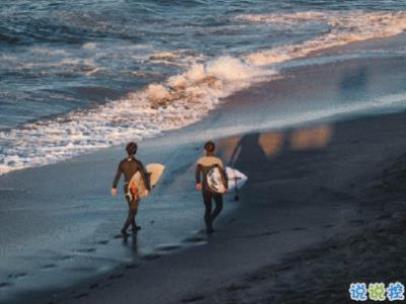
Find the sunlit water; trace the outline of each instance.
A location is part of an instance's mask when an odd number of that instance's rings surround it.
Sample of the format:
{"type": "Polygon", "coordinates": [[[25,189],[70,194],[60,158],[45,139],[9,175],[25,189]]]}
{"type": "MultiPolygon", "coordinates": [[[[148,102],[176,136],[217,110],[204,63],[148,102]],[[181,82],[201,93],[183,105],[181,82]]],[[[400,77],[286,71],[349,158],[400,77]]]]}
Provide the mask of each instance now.
{"type": "MultiPolygon", "coordinates": [[[[260,81],[273,79],[278,76],[280,65],[296,59],[306,58],[315,52],[364,40],[394,36],[406,30],[406,4],[400,1],[231,1],[109,1],[17,1],[2,1],[0,10],[0,174],[27,167],[57,162],[77,155],[134,139],[154,136],[166,130],[182,127],[199,120],[218,105],[220,99],[260,81]]],[[[383,49],[382,55],[392,51],[383,49]]]]}

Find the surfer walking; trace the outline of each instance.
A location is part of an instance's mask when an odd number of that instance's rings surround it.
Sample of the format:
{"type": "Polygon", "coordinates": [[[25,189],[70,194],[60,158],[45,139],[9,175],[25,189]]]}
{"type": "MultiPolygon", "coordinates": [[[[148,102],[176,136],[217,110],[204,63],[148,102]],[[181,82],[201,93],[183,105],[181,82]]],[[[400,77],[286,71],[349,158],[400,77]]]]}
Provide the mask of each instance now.
{"type": "Polygon", "coordinates": [[[227,188],[227,178],[225,172],[223,163],[221,159],[215,156],[215,146],[214,142],[210,141],[204,145],[206,155],[198,159],[196,166],[196,172],[195,176],[196,182],[196,190],[201,191],[205,207],[205,211],[204,218],[206,226],[206,233],[211,234],[214,232],[213,227],[213,222],[218,216],[222,210],[223,206],[223,194],[214,192],[210,189],[207,182],[207,175],[213,167],[218,167],[221,173],[223,182],[225,187],[227,188]],[[215,207],[213,211],[213,201],[215,202],[215,207]]]}
{"type": "MultiPolygon", "coordinates": [[[[117,192],[117,186],[120,179],[121,175],[124,175],[125,182],[124,187],[124,191],[127,202],[129,208],[127,217],[121,230],[122,235],[128,235],[127,231],[130,226],[132,226],[132,231],[136,232],[142,228],[137,225],[135,219],[138,209],[140,198],[137,188],[132,186],[130,188],[129,186],[131,179],[139,172],[148,192],[151,190],[149,178],[146,170],[142,162],[138,160],[135,156],[137,152],[138,145],[135,142],[129,142],[126,147],[127,157],[120,162],[118,166],[117,172],[114,179],[111,191],[112,196],[116,196],[117,192]]],[[[136,183],[131,183],[132,185],[136,183]]]]}

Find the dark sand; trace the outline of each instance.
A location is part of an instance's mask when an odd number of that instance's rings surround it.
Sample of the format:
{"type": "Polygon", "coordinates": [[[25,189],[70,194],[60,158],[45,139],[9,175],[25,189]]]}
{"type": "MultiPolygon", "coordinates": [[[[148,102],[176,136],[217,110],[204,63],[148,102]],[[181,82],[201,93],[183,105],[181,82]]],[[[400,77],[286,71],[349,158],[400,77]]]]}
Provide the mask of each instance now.
{"type": "Polygon", "coordinates": [[[402,220],[406,202],[404,198],[406,187],[404,171],[406,167],[406,119],[403,113],[354,120],[326,125],[317,125],[278,132],[252,134],[222,140],[218,143],[226,157],[237,146],[241,149],[235,165],[250,176],[250,181],[240,194],[240,208],[234,213],[223,218],[218,226],[219,230],[205,246],[197,247],[169,256],[151,256],[147,263],[128,265],[86,284],[56,294],[45,303],[158,303],[343,303],[348,301],[348,285],[355,281],[379,281],[400,280],[405,279],[403,251],[402,220]]]}
{"type": "MultiPolygon", "coordinates": [[[[335,233],[316,246],[286,255],[280,262],[267,265],[225,284],[203,299],[194,303],[334,303],[350,303],[348,289],[351,282],[376,283],[404,282],[406,276],[405,265],[406,237],[404,233],[406,226],[406,144],[405,113],[385,116],[335,124],[334,136],[327,149],[320,151],[316,157],[297,152],[298,158],[286,157],[281,166],[291,172],[291,165],[297,170],[296,174],[290,175],[287,182],[289,189],[300,187],[300,194],[284,203],[325,204],[330,206],[331,213],[336,213],[338,221],[325,222],[324,230],[336,229],[335,233]],[[349,216],[344,212],[350,206],[354,208],[349,216]]],[[[276,200],[288,199],[288,189],[282,196],[277,196],[276,200]]],[[[281,180],[281,175],[275,167],[274,180],[281,180]]],[[[270,184],[268,194],[270,198],[276,190],[270,184]]],[[[263,241],[272,242],[271,237],[263,236],[263,241]]],[[[306,225],[298,228],[306,230],[312,228],[306,225]]]]}

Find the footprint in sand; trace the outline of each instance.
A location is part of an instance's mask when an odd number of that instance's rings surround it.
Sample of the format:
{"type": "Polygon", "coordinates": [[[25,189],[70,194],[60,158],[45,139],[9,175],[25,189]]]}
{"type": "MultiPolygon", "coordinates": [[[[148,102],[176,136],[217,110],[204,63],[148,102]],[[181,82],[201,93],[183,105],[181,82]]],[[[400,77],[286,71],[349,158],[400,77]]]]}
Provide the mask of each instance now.
{"type": "Polygon", "coordinates": [[[18,279],[24,277],[28,275],[28,273],[23,272],[19,273],[10,274],[6,277],[9,279],[18,279]]]}
{"type": "Polygon", "coordinates": [[[127,269],[134,269],[139,267],[139,264],[129,264],[124,267],[127,269]]]}
{"type": "Polygon", "coordinates": [[[98,241],[97,244],[102,245],[106,245],[110,242],[107,240],[100,240],[102,241],[98,241]]]}
{"type": "Polygon", "coordinates": [[[55,268],[58,266],[56,264],[50,263],[51,264],[46,264],[41,266],[41,269],[45,269],[43,270],[55,268]]]}
{"type": "Polygon", "coordinates": [[[227,291],[230,292],[241,290],[247,289],[251,286],[247,285],[241,285],[233,284],[227,287],[226,288],[227,291]]]}
{"type": "Polygon", "coordinates": [[[90,294],[86,293],[81,293],[79,294],[74,296],[73,298],[76,299],[80,299],[88,296],[90,294]]]}
{"type": "Polygon", "coordinates": [[[268,231],[261,233],[261,236],[268,236],[280,233],[280,231],[276,230],[278,231],[268,231]]]}
{"type": "Polygon", "coordinates": [[[73,267],[69,268],[65,268],[68,270],[73,272],[90,273],[96,271],[96,268],[92,267],[73,267]]]}
{"type": "Polygon", "coordinates": [[[359,226],[366,223],[365,222],[364,220],[350,220],[349,223],[355,225],[355,226],[359,226]]]}
{"type": "Polygon", "coordinates": [[[91,253],[96,251],[96,248],[87,248],[83,249],[78,249],[74,250],[75,252],[84,253],[91,253]]]}
{"type": "Polygon", "coordinates": [[[111,287],[112,285],[112,283],[106,283],[101,286],[100,287],[101,289],[105,289],[111,287]]]}
{"type": "Polygon", "coordinates": [[[392,214],[383,214],[381,215],[376,217],[375,219],[378,220],[387,220],[392,219],[392,214]]]}
{"type": "Polygon", "coordinates": [[[249,282],[259,282],[263,281],[267,279],[267,276],[263,274],[255,274],[251,276],[246,280],[249,282]]]}
{"type": "Polygon", "coordinates": [[[7,282],[0,282],[0,288],[3,288],[12,286],[12,284],[7,282]]]}
{"type": "Polygon", "coordinates": [[[197,237],[191,237],[184,240],[184,242],[189,243],[200,243],[207,242],[207,238],[201,237],[195,236],[197,237]]]}
{"type": "Polygon", "coordinates": [[[178,250],[182,248],[180,245],[161,245],[163,246],[159,246],[156,248],[158,251],[167,252],[178,250]]]}
{"type": "Polygon", "coordinates": [[[64,255],[62,256],[58,256],[54,258],[54,260],[59,261],[65,261],[73,258],[73,256],[71,255],[64,255]]]}
{"type": "Polygon", "coordinates": [[[127,235],[119,234],[118,234],[112,237],[115,239],[122,239],[126,240],[131,237],[136,237],[137,235],[137,233],[133,234],[134,233],[128,233],[127,235]]]}
{"type": "Polygon", "coordinates": [[[158,259],[162,256],[161,255],[154,253],[150,253],[152,254],[147,254],[142,257],[143,260],[149,261],[158,259]]]}
{"type": "Polygon", "coordinates": [[[249,238],[247,239],[253,238],[257,238],[269,236],[280,233],[280,231],[278,230],[274,231],[266,231],[253,234],[250,234],[242,236],[242,238],[249,238]]]}
{"type": "Polygon", "coordinates": [[[195,295],[197,296],[193,296],[185,298],[180,301],[183,303],[191,303],[203,300],[205,299],[205,297],[201,295],[195,295]]]}
{"type": "Polygon", "coordinates": [[[99,288],[100,284],[99,286],[99,283],[96,283],[89,285],[89,289],[95,289],[99,288]]]}
{"type": "Polygon", "coordinates": [[[112,280],[118,279],[123,277],[125,275],[122,273],[118,273],[120,274],[113,274],[109,276],[109,279],[112,280]]]}

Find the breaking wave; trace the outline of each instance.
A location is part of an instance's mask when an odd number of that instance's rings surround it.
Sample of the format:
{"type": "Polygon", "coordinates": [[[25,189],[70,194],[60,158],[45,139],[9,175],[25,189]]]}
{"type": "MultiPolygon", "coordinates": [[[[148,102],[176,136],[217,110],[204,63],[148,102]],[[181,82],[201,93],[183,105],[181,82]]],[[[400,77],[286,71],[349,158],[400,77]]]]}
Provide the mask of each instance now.
{"type": "Polygon", "coordinates": [[[248,62],[257,65],[268,65],[307,56],[312,53],[334,47],[345,45],[354,42],[387,37],[399,34],[406,30],[406,12],[364,12],[360,11],[350,12],[331,11],[325,12],[308,11],[284,14],[273,14],[241,15],[236,17],[237,20],[255,23],[278,24],[282,24],[293,26],[303,23],[316,22],[321,22],[329,25],[329,32],[313,39],[297,44],[282,46],[249,54],[245,57],[248,62]]]}
{"type": "Polygon", "coordinates": [[[261,81],[275,73],[269,71],[265,73],[261,70],[250,66],[235,58],[229,57],[221,57],[206,64],[195,64],[185,73],[171,77],[164,84],[152,84],[141,91],[129,94],[124,98],[89,110],[73,112],[67,115],[53,119],[28,123],[19,128],[0,132],[0,141],[2,145],[0,152],[0,173],[4,174],[8,172],[29,167],[54,163],[83,153],[100,149],[124,142],[130,139],[135,140],[158,135],[163,131],[179,128],[197,121],[203,117],[219,103],[219,99],[250,85],[254,81],[261,81]]]}
{"type": "MultiPolygon", "coordinates": [[[[406,30],[406,12],[341,12],[337,11],[323,12],[311,12],[247,15],[239,15],[233,21],[238,23],[271,25],[280,24],[291,26],[315,22],[327,24],[328,31],[301,43],[284,45],[237,56],[223,56],[209,60],[207,56],[184,51],[159,52],[149,55],[148,62],[157,62],[161,64],[174,65],[185,71],[159,83],[153,83],[138,91],[129,94],[124,97],[93,108],[73,112],[50,119],[46,119],[24,124],[20,127],[0,131],[0,175],[15,170],[57,162],[77,155],[133,140],[156,136],[165,131],[183,127],[200,120],[219,104],[221,99],[256,82],[273,79],[278,73],[271,65],[277,63],[307,56],[314,52],[359,41],[396,35],[406,30]]],[[[83,48],[90,51],[98,46],[94,43],[86,43],[83,48]]]]}

